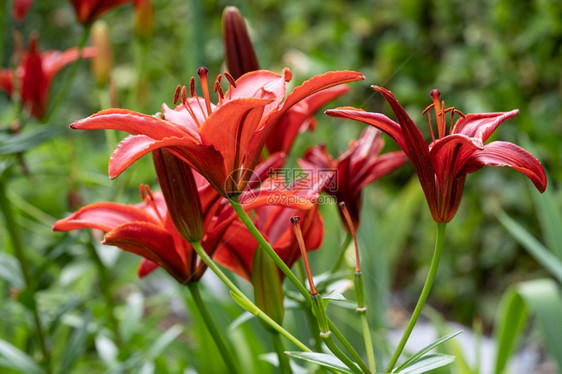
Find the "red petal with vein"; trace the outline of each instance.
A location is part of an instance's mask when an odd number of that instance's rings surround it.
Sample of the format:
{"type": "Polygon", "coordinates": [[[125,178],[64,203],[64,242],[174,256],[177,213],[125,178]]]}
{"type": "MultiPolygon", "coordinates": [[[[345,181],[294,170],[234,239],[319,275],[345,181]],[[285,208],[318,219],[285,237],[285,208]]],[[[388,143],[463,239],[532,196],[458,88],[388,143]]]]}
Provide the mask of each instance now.
{"type": "Polygon", "coordinates": [[[541,193],[545,191],[547,183],[546,175],[544,169],[541,164],[532,154],[520,147],[512,143],[499,141],[495,141],[484,146],[484,149],[474,152],[472,156],[463,169],[462,173],[470,173],[478,170],[485,165],[494,166],[506,166],[519,171],[527,176],[541,193]]]}
{"type": "Polygon", "coordinates": [[[68,217],[57,221],[53,226],[53,230],[58,231],[68,231],[86,228],[92,228],[101,230],[107,232],[122,224],[133,221],[140,221],[158,224],[157,220],[153,216],[134,206],[111,202],[101,202],[88,205],[82,208],[68,217]]]}
{"type": "Polygon", "coordinates": [[[181,258],[175,250],[173,237],[166,230],[159,226],[153,224],[141,222],[131,222],[119,226],[107,233],[102,244],[117,246],[122,249],[139,255],[155,263],[166,270],[179,281],[182,282],[186,279],[187,270],[181,258]]]}
{"type": "Polygon", "coordinates": [[[404,164],[407,159],[407,157],[403,151],[399,151],[382,154],[378,157],[376,162],[372,164],[369,168],[363,171],[360,175],[360,179],[356,181],[356,189],[362,189],[372,182],[389,174],[404,164]]]}
{"type": "Polygon", "coordinates": [[[73,129],[91,130],[100,129],[111,129],[123,131],[135,134],[141,134],[158,140],[169,137],[184,137],[189,136],[186,132],[181,130],[170,123],[152,116],[139,113],[123,109],[110,109],[101,111],[87,118],[74,122],[69,126],[73,129]]]}
{"type": "Polygon", "coordinates": [[[484,143],[489,137],[502,122],[515,116],[520,111],[516,109],[509,112],[472,114],[469,114],[464,118],[459,119],[455,125],[452,132],[455,133],[463,134],[469,137],[480,137],[484,143]]]}
{"type": "MultiPolygon", "coordinates": [[[[255,71],[252,71],[241,76],[236,82],[236,87],[231,87],[225,94],[225,100],[233,100],[241,98],[264,98],[264,89],[275,97],[271,97],[272,101],[265,110],[268,111],[282,101],[285,96],[285,90],[286,76],[279,75],[267,70],[259,70],[255,71]]],[[[270,98],[269,96],[265,96],[266,98],[270,98]]]]}
{"type": "Polygon", "coordinates": [[[374,86],[373,88],[382,94],[385,99],[389,104],[394,113],[401,128],[401,132],[406,146],[405,150],[417,173],[431,211],[437,211],[438,203],[438,198],[434,178],[434,172],[433,167],[430,161],[428,146],[419,130],[391,92],[382,87],[374,86]]]}
{"type": "MultiPolygon", "coordinates": [[[[221,167],[224,163],[221,155],[214,148],[202,146],[189,138],[166,138],[162,140],[155,140],[147,136],[141,135],[134,136],[130,135],[121,142],[115,150],[110,159],[108,168],[110,178],[115,178],[134,162],[146,154],[156,149],[166,147],[170,151],[188,163],[208,179],[211,183],[217,181],[222,181],[226,179],[225,170],[221,167]]],[[[224,186],[213,186],[220,191],[224,191],[224,186]]]]}
{"type": "Polygon", "coordinates": [[[224,159],[226,170],[235,170],[239,168],[251,137],[259,124],[262,116],[264,106],[272,101],[253,98],[243,98],[230,101],[216,109],[202,125],[199,131],[203,144],[212,145],[215,149],[221,153],[224,159]]]}
{"type": "Polygon", "coordinates": [[[483,149],[483,145],[479,138],[473,138],[460,134],[452,134],[443,138],[436,140],[430,151],[430,157],[437,177],[440,183],[444,183],[444,180],[451,180],[455,179],[459,171],[470,157],[474,151],[483,149]]]}
{"type": "Polygon", "coordinates": [[[326,114],[333,117],[360,121],[375,127],[389,135],[407,154],[409,154],[402,132],[400,125],[383,114],[367,112],[360,109],[349,107],[339,107],[341,108],[331,109],[326,111],[326,114]]]}

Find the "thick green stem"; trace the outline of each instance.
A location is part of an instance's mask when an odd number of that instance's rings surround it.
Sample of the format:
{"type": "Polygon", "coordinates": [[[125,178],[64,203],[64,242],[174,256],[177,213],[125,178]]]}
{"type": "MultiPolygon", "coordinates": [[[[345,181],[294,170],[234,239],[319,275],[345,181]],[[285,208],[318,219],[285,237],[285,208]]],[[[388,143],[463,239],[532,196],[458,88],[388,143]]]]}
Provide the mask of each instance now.
{"type": "Polygon", "coordinates": [[[230,202],[233,208],[241,220],[260,245],[273,260],[290,281],[305,298],[309,302],[311,298],[309,293],[304,286],[290,269],[278,255],[256,227],[239,202],[238,196],[230,197],[230,202]]]}
{"type": "Polygon", "coordinates": [[[50,106],[48,111],[46,115],[42,120],[43,122],[47,123],[51,118],[58,106],[64,101],[73,82],[77,73],[79,65],[83,59],[82,54],[85,45],[88,39],[91,29],[91,25],[85,25],[83,31],[82,38],[79,43],[78,47],[78,51],[79,55],[78,59],[72,63],[71,69],[66,76],[62,86],[57,95],[55,99],[50,106]]]}
{"type": "Polygon", "coordinates": [[[233,373],[240,373],[239,369],[232,358],[232,355],[223,339],[222,335],[207,309],[202,299],[199,291],[198,282],[193,282],[188,284],[188,286],[196,306],[208,330],[216,344],[229,371],[233,373]]]}
{"type": "Polygon", "coordinates": [[[279,369],[280,373],[292,374],[292,372],[289,359],[285,352],[284,346],[279,334],[276,332],[272,332],[271,335],[274,348],[278,356],[279,362],[279,369]]]}
{"type": "Polygon", "coordinates": [[[438,267],[444,243],[444,235],[446,226],[446,222],[437,223],[437,234],[435,247],[429,271],[423,288],[413,313],[400,341],[385,371],[385,374],[391,372],[398,360],[414,327],[426,301],[430,292],[438,267]]]}
{"type": "MultiPolygon", "coordinates": [[[[307,320],[311,334],[314,340],[314,345],[315,351],[320,352],[322,351],[322,341],[320,337],[320,331],[318,325],[314,316],[311,309],[311,305],[306,302],[301,302],[302,309],[304,310],[307,320]]],[[[303,284],[305,283],[306,276],[303,261],[298,261],[297,274],[303,284]]]]}
{"type": "Polygon", "coordinates": [[[307,352],[311,352],[311,350],[281,326],[273,320],[250,300],[224,273],[212,259],[203,248],[199,242],[192,242],[191,244],[198,255],[202,260],[223,282],[231,291],[235,295],[243,301],[246,305],[250,306],[252,310],[251,312],[285,337],[303,351],[307,352]]]}
{"type": "Polygon", "coordinates": [[[364,340],[369,366],[371,372],[376,373],[376,365],[375,358],[370,330],[366,314],[367,310],[364,299],[364,292],[362,274],[360,271],[355,273],[354,283],[357,301],[357,307],[356,312],[358,315],[361,322],[362,328],[362,332],[364,340]]]}
{"type": "Polygon", "coordinates": [[[352,238],[352,237],[351,233],[347,233],[347,235],[344,240],[341,251],[339,256],[331,271],[332,274],[337,272],[341,266],[345,257],[346,252],[347,248],[351,242],[352,238]]]}
{"type": "Polygon", "coordinates": [[[37,337],[47,371],[51,372],[50,366],[51,356],[47,346],[38,308],[31,275],[29,268],[27,258],[21,240],[17,224],[9,201],[6,194],[5,176],[0,176],[0,207],[5,219],[5,226],[10,237],[15,254],[20,266],[26,289],[30,296],[30,306],[35,326],[37,337]]]}

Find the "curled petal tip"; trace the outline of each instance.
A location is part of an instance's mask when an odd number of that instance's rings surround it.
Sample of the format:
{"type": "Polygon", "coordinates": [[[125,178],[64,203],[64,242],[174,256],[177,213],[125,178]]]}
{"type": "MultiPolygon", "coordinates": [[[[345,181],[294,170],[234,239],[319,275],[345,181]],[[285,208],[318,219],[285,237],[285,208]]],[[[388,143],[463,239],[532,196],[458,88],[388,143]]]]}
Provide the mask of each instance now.
{"type": "Polygon", "coordinates": [[[292,74],[289,68],[285,67],[283,70],[283,74],[285,82],[290,82],[292,79],[292,74]]]}

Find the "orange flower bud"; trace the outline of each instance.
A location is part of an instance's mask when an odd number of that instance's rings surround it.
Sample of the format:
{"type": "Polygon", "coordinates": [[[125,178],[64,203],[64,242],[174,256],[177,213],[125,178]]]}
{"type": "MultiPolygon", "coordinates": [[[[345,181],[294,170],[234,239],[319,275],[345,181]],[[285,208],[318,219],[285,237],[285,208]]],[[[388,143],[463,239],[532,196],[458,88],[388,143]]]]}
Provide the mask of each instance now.
{"type": "Polygon", "coordinates": [[[151,0],[135,0],[134,5],[134,30],[135,34],[142,39],[148,39],[152,36],[154,28],[154,9],[151,0]]]}
{"type": "Polygon", "coordinates": [[[113,57],[111,40],[107,23],[102,20],[96,20],[92,27],[92,44],[96,49],[96,55],[92,58],[91,65],[92,74],[95,80],[98,85],[106,85],[109,79],[113,65],[113,57]]]}

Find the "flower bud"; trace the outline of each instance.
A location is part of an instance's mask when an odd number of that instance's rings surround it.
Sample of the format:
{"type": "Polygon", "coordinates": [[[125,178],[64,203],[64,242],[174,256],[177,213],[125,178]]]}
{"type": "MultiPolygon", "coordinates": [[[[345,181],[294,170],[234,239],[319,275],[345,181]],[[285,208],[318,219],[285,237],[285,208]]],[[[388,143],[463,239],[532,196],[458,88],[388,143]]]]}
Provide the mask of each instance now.
{"type": "MultiPolygon", "coordinates": [[[[282,281],[279,269],[271,258],[265,252],[262,248],[257,248],[254,253],[251,276],[251,281],[254,287],[254,296],[256,304],[262,310],[271,318],[276,322],[282,326],[284,315],[284,295],[282,287],[282,281]]],[[[261,324],[267,329],[271,331],[272,327],[265,323],[261,324]]]]}
{"type": "Polygon", "coordinates": [[[191,168],[179,158],[164,149],[159,149],[152,152],[153,160],[160,187],[168,208],[169,214],[176,228],[183,238],[190,242],[199,241],[203,235],[203,222],[201,204],[199,197],[197,188],[191,168]]]}
{"type": "Polygon", "coordinates": [[[92,74],[97,84],[101,86],[108,83],[113,65],[113,57],[111,40],[107,23],[101,19],[94,22],[92,29],[92,44],[96,50],[96,54],[91,61],[91,66],[92,74]]]}
{"type": "Polygon", "coordinates": [[[230,6],[225,8],[222,19],[223,25],[223,38],[225,49],[225,55],[226,63],[229,73],[236,79],[248,72],[258,70],[259,66],[255,52],[247,31],[242,15],[235,6],[230,6]]]}
{"type": "Polygon", "coordinates": [[[149,39],[152,35],[154,30],[154,10],[153,5],[151,0],[134,0],[134,31],[135,35],[141,39],[145,40],[149,39]]]}

